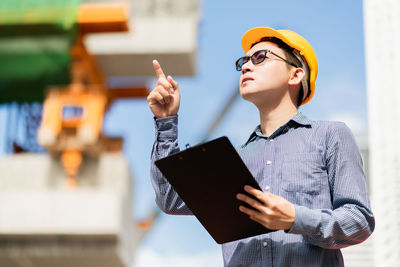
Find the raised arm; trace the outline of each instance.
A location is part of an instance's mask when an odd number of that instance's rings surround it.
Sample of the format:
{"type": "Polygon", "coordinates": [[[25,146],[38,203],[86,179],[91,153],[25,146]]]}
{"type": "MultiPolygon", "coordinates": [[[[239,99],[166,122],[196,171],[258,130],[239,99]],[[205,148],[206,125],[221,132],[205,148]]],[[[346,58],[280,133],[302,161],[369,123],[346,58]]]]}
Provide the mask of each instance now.
{"type": "Polygon", "coordinates": [[[158,80],[156,86],[149,95],[147,99],[150,108],[155,117],[156,137],[153,147],[151,157],[151,181],[156,194],[156,202],[160,209],[169,214],[191,215],[192,214],[173,188],[154,163],[157,160],[179,151],[177,136],[178,134],[177,127],[178,119],[177,114],[179,109],[180,99],[180,94],[178,84],[171,76],[166,77],[158,61],[154,60],[153,64],[158,80]]]}

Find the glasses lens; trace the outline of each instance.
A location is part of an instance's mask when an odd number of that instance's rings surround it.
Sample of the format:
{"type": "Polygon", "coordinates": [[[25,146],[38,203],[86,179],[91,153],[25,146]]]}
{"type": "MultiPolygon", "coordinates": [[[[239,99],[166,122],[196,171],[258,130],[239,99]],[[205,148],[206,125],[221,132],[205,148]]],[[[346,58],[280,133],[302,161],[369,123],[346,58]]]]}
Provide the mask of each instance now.
{"type": "Polygon", "coordinates": [[[263,62],[265,60],[267,52],[266,50],[261,50],[256,52],[251,56],[251,57],[253,64],[259,64],[263,62]]]}
{"type": "Polygon", "coordinates": [[[248,62],[249,58],[247,57],[243,57],[239,58],[236,62],[236,69],[237,71],[241,71],[242,70],[242,66],[247,62],[248,62]]]}

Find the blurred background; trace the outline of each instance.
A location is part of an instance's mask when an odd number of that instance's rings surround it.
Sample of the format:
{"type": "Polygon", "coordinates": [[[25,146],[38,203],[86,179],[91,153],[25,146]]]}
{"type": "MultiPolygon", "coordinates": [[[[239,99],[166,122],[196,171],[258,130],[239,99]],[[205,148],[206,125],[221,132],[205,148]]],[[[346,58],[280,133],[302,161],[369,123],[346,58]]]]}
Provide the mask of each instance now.
{"type": "Polygon", "coordinates": [[[235,71],[234,61],[243,55],[240,39],[247,30],[258,25],[297,31],[310,42],[317,54],[319,69],[314,99],[299,110],[311,119],[344,121],[353,131],[363,156],[373,208],[377,223],[374,234],[364,243],[343,250],[346,266],[400,266],[400,132],[400,89],[396,79],[399,74],[400,46],[400,3],[395,0],[278,1],[144,0],[1,0],[0,5],[0,267],[109,266],[223,266],[220,248],[194,217],[165,215],[159,212],[150,182],[150,155],[154,138],[154,121],[145,98],[156,82],[151,60],[158,59],[165,73],[173,76],[178,81],[182,96],[179,117],[179,144],[183,147],[226,135],[236,147],[245,142],[259,122],[257,108],[240,98],[238,91],[239,73],[235,71]]]}

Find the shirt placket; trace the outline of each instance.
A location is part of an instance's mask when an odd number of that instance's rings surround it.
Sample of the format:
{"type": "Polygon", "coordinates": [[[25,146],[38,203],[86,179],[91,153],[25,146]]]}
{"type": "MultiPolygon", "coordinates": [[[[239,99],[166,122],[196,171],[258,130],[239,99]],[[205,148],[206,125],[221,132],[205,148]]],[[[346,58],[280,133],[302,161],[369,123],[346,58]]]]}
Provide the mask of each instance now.
{"type": "MultiPolygon", "coordinates": [[[[275,151],[274,146],[275,138],[264,138],[264,164],[263,169],[264,169],[263,173],[264,177],[262,185],[262,191],[267,192],[275,193],[275,190],[271,183],[275,180],[273,176],[275,163],[275,151]]],[[[269,237],[271,235],[263,235],[260,239],[260,243],[263,266],[272,266],[272,247],[271,241],[269,237]]]]}

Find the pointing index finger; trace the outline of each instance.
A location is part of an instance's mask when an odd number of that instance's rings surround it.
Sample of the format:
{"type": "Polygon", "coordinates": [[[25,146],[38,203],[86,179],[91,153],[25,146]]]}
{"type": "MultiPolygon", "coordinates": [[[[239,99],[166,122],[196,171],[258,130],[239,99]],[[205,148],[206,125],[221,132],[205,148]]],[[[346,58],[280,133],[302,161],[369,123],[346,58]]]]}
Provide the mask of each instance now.
{"type": "Polygon", "coordinates": [[[162,78],[166,79],[165,75],[161,67],[161,66],[157,60],[153,60],[153,66],[156,73],[156,75],[158,79],[162,78]]]}

